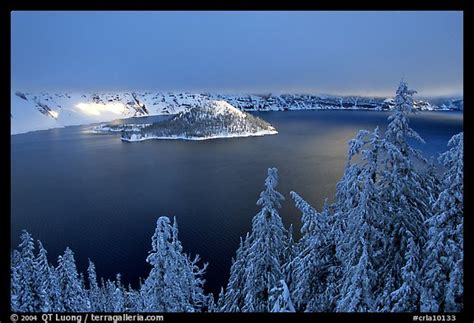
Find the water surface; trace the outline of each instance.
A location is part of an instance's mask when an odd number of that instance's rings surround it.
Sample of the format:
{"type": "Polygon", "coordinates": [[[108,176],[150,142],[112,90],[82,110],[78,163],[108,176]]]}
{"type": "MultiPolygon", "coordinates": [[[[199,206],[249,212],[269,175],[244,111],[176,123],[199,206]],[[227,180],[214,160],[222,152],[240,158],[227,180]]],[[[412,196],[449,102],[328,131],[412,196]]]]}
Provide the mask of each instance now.
{"type": "MultiPolygon", "coordinates": [[[[146,277],[149,267],[145,260],[151,245],[151,239],[157,217],[164,215],[178,218],[179,236],[186,252],[199,253],[204,260],[210,263],[206,277],[209,289],[215,292],[226,283],[230,266],[241,236],[250,229],[252,217],[259,211],[256,202],[263,188],[267,167],[278,167],[280,179],[279,190],[286,198],[280,213],[286,226],[292,223],[298,231],[300,216],[289,197],[290,190],[295,190],[314,206],[320,208],[326,198],[333,199],[336,184],[343,172],[346,161],[347,142],[362,128],[372,130],[378,125],[384,130],[388,113],[368,111],[294,111],[255,113],[278,128],[279,134],[271,136],[198,141],[157,140],[134,143],[123,143],[117,134],[93,134],[85,132],[88,126],[70,127],[11,136],[11,192],[12,244],[16,246],[21,229],[26,229],[45,244],[51,262],[69,246],[75,253],[79,269],[85,273],[88,257],[95,262],[99,276],[113,279],[116,273],[121,273],[124,281],[135,286],[139,277],[146,277]]],[[[453,112],[423,112],[411,117],[411,125],[427,142],[423,145],[416,145],[428,156],[436,156],[445,149],[449,138],[462,130],[462,114],[453,112]]]]}

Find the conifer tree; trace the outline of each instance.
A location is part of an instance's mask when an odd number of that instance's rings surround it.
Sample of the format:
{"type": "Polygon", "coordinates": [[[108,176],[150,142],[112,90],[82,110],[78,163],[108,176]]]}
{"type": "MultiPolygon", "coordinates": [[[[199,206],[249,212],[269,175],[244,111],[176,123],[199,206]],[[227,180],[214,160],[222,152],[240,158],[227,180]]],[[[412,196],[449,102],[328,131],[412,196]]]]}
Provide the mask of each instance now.
{"type": "Polygon", "coordinates": [[[230,271],[230,276],[225,294],[222,288],[221,294],[224,298],[220,299],[223,304],[220,310],[224,312],[241,312],[244,306],[245,297],[243,290],[247,257],[249,238],[249,234],[248,232],[244,241],[241,237],[239,247],[236,252],[236,257],[232,261],[232,265],[230,271]]]}
{"type": "Polygon", "coordinates": [[[63,312],[65,311],[64,307],[61,287],[59,277],[58,271],[57,270],[54,266],[50,265],[50,273],[51,299],[52,303],[51,304],[51,311],[54,312],[63,312]]]}
{"type": "Polygon", "coordinates": [[[113,312],[123,312],[125,309],[125,302],[126,304],[125,295],[125,291],[123,286],[121,282],[121,276],[122,275],[118,274],[116,276],[116,280],[113,284],[115,288],[112,295],[113,308],[113,312]]]}
{"type": "Polygon", "coordinates": [[[288,236],[277,210],[281,207],[280,201],[284,200],[283,195],[276,190],[278,182],[277,168],[269,168],[265,182],[265,190],[261,192],[257,204],[263,208],[252,220],[252,230],[240,244],[231,267],[231,273],[225,295],[225,304],[222,310],[226,312],[270,312],[274,306],[269,302],[270,292],[284,277],[283,269],[287,247],[288,236]]]}
{"type": "Polygon", "coordinates": [[[208,296],[208,299],[206,312],[213,313],[218,311],[215,302],[214,297],[211,292],[208,296]]]}
{"type": "Polygon", "coordinates": [[[295,312],[295,310],[290,294],[289,290],[284,280],[280,280],[279,286],[275,287],[271,290],[270,302],[274,304],[270,312],[295,312]]]}
{"type": "Polygon", "coordinates": [[[88,275],[89,288],[88,292],[90,301],[91,303],[91,311],[98,312],[103,311],[103,307],[101,294],[99,286],[97,280],[97,276],[95,266],[93,262],[89,259],[89,263],[87,271],[88,275]]]}
{"type": "Polygon", "coordinates": [[[52,297],[51,293],[53,290],[50,267],[47,257],[47,252],[44,248],[41,242],[38,239],[39,250],[38,255],[34,262],[35,273],[34,271],[34,281],[33,285],[35,294],[37,295],[38,301],[38,306],[37,310],[43,312],[51,312],[53,304],[52,297]]]}
{"type": "Polygon", "coordinates": [[[22,293],[20,277],[20,271],[21,257],[20,253],[15,249],[11,254],[11,297],[10,301],[11,307],[12,312],[19,312],[21,307],[21,293],[22,293]]]}
{"type": "Polygon", "coordinates": [[[348,167],[355,156],[360,155],[357,164],[357,172],[353,173],[353,178],[346,178],[351,185],[352,191],[344,194],[351,196],[351,206],[342,210],[345,221],[345,225],[339,235],[337,250],[337,256],[340,263],[342,276],[340,280],[336,310],[342,312],[364,312],[376,310],[376,300],[375,296],[381,292],[381,267],[384,261],[386,242],[384,227],[387,221],[383,216],[381,204],[378,194],[377,180],[378,176],[377,170],[381,143],[378,128],[371,133],[364,130],[359,132],[357,136],[349,142],[348,167]]]}
{"type": "Polygon", "coordinates": [[[34,242],[32,236],[24,229],[20,237],[21,241],[19,246],[20,250],[19,257],[16,264],[15,277],[17,278],[18,284],[17,288],[18,292],[17,300],[16,304],[18,305],[17,311],[22,312],[33,312],[39,309],[39,297],[35,294],[34,283],[34,262],[35,258],[34,251],[34,242]]]}
{"type": "Polygon", "coordinates": [[[197,267],[198,257],[191,261],[186,254],[182,254],[182,247],[178,237],[178,230],[176,220],[172,226],[168,217],[160,217],[157,221],[156,229],[152,239],[152,249],[146,261],[152,266],[150,273],[143,286],[144,308],[147,311],[170,312],[189,312],[200,311],[203,306],[202,300],[206,299],[203,293],[202,286],[204,282],[201,278],[205,271],[207,264],[202,268],[197,267]]]}
{"type": "Polygon", "coordinates": [[[424,186],[419,169],[426,166],[426,161],[418,150],[410,146],[408,139],[412,138],[420,142],[425,142],[409,125],[408,115],[414,112],[413,90],[409,90],[406,82],[402,81],[396,93],[394,111],[389,117],[390,121],[381,144],[381,177],[379,184],[381,195],[381,202],[384,207],[383,213],[389,217],[389,221],[386,226],[388,240],[386,262],[383,267],[385,291],[378,301],[378,309],[388,311],[409,311],[419,308],[420,289],[416,286],[410,286],[411,282],[421,280],[420,271],[421,266],[419,253],[426,241],[427,230],[424,221],[431,215],[430,204],[430,194],[424,186]],[[407,299],[411,302],[403,302],[402,299],[407,299]],[[415,162],[421,164],[415,168],[415,162]],[[409,290],[405,287],[410,284],[409,290]]]}
{"type": "Polygon", "coordinates": [[[293,260],[286,267],[290,266],[293,269],[290,278],[291,297],[297,309],[302,311],[313,312],[321,312],[326,310],[328,306],[328,301],[325,297],[326,281],[331,260],[330,249],[330,238],[327,234],[329,230],[327,223],[327,214],[322,214],[318,212],[300,196],[294,192],[290,192],[291,197],[294,199],[296,207],[301,211],[302,215],[301,239],[298,243],[297,249],[298,251],[293,260]]]}
{"type": "Polygon", "coordinates": [[[243,289],[245,299],[242,311],[247,312],[268,312],[272,310],[273,305],[269,301],[270,291],[277,286],[280,280],[284,279],[282,268],[284,260],[284,253],[286,246],[287,234],[277,210],[281,207],[280,201],[284,200],[283,195],[276,190],[278,182],[277,168],[269,168],[267,177],[265,181],[265,188],[256,204],[262,207],[261,211],[252,219],[252,230],[249,236],[249,240],[243,289]]]}
{"type": "Polygon", "coordinates": [[[80,312],[89,311],[86,292],[83,290],[79,274],[78,274],[74,257],[74,253],[67,247],[63,255],[58,257],[58,269],[59,282],[61,290],[62,302],[65,311],[80,312]]]}
{"type": "Polygon", "coordinates": [[[463,280],[463,179],[463,132],[452,137],[447,145],[451,148],[440,156],[440,161],[446,169],[442,181],[442,190],[434,206],[434,215],[426,221],[429,228],[428,240],[425,246],[425,259],[423,267],[422,295],[421,300],[421,312],[437,312],[441,311],[456,312],[462,310],[463,280]]]}
{"type": "Polygon", "coordinates": [[[220,293],[219,293],[216,306],[216,312],[223,312],[224,307],[225,303],[225,294],[224,289],[225,288],[221,287],[220,293]]]}

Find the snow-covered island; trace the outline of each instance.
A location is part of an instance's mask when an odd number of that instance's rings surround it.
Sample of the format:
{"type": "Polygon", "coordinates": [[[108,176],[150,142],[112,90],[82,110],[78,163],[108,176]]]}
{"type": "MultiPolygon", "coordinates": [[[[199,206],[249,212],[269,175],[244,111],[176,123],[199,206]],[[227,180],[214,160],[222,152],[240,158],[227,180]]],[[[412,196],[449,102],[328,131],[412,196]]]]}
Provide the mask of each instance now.
{"type": "Polygon", "coordinates": [[[209,101],[200,106],[195,106],[179,113],[167,120],[147,125],[138,129],[124,129],[121,138],[124,141],[134,142],[152,139],[168,139],[199,140],[240,137],[259,136],[277,134],[277,130],[269,123],[248,113],[242,111],[234,107],[225,101],[209,101]]]}

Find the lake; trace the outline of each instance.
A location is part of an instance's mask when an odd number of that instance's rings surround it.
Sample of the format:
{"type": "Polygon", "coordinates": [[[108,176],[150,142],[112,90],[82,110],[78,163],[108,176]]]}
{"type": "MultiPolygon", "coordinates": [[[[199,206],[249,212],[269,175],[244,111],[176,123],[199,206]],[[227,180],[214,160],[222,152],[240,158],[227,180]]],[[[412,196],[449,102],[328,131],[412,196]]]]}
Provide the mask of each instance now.
{"type": "MultiPolygon", "coordinates": [[[[239,238],[251,229],[251,218],[259,211],[256,202],[264,186],[267,168],[276,166],[279,171],[279,190],[286,198],[280,213],[286,226],[293,223],[296,234],[300,227],[300,215],[289,196],[292,189],[320,210],[325,198],[333,199],[336,184],[343,173],[346,162],[347,142],[361,129],[373,130],[379,124],[384,131],[388,112],[323,110],[318,111],[264,112],[255,114],[274,125],[280,133],[272,136],[197,141],[153,140],[135,143],[121,142],[119,134],[93,134],[86,131],[91,126],[79,126],[20,134],[11,136],[11,219],[12,246],[17,247],[21,229],[27,229],[35,239],[40,239],[48,251],[49,260],[55,264],[57,257],[68,246],[74,251],[79,270],[85,274],[89,257],[96,264],[98,276],[113,279],[116,273],[122,273],[122,281],[136,288],[139,277],[146,277],[150,268],[145,260],[150,248],[157,217],[165,215],[177,218],[180,236],[185,252],[200,255],[209,265],[206,276],[208,290],[216,292],[227,283],[231,262],[239,243],[239,238]]],[[[463,129],[463,112],[421,112],[411,117],[411,125],[425,140],[427,144],[417,146],[428,156],[436,156],[445,150],[449,138],[463,129]]]]}

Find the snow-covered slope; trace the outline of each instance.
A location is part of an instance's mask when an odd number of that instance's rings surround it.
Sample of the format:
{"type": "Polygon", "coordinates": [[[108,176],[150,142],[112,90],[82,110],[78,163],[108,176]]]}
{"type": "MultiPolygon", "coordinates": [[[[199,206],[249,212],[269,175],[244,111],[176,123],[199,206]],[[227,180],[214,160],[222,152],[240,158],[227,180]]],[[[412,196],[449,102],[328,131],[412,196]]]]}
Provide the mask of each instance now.
{"type": "MultiPolygon", "coordinates": [[[[111,121],[117,119],[148,115],[172,115],[186,110],[193,106],[201,106],[210,101],[224,101],[243,111],[275,111],[298,110],[331,109],[356,109],[377,110],[390,109],[393,99],[376,98],[353,96],[311,95],[291,95],[287,94],[279,95],[241,95],[198,93],[184,93],[126,92],[100,93],[50,93],[46,92],[32,93],[16,91],[11,93],[11,133],[14,134],[51,128],[111,121]]],[[[462,106],[462,99],[447,99],[434,105],[426,101],[418,101],[417,106],[423,110],[452,109],[462,106]]]]}
{"type": "Polygon", "coordinates": [[[170,119],[142,127],[142,128],[130,130],[126,129],[122,132],[122,140],[127,141],[141,141],[151,139],[171,139],[202,140],[220,138],[258,136],[273,134],[277,133],[276,129],[271,125],[265,121],[240,110],[234,107],[225,101],[210,101],[198,106],[193,106],[188,110],[181,112],[170,119]]]}
{"type": "Polygon", "coordinates": [[[52,94],[44,92],[42,93],[30,93],[14,92],[11,97],[11,133],[13,134],[45,129],[75,125],[87,124],[137,116],[148,115],[148,110],[135,93],[109,93],[95,94],[67,93],[52,94]]]}

